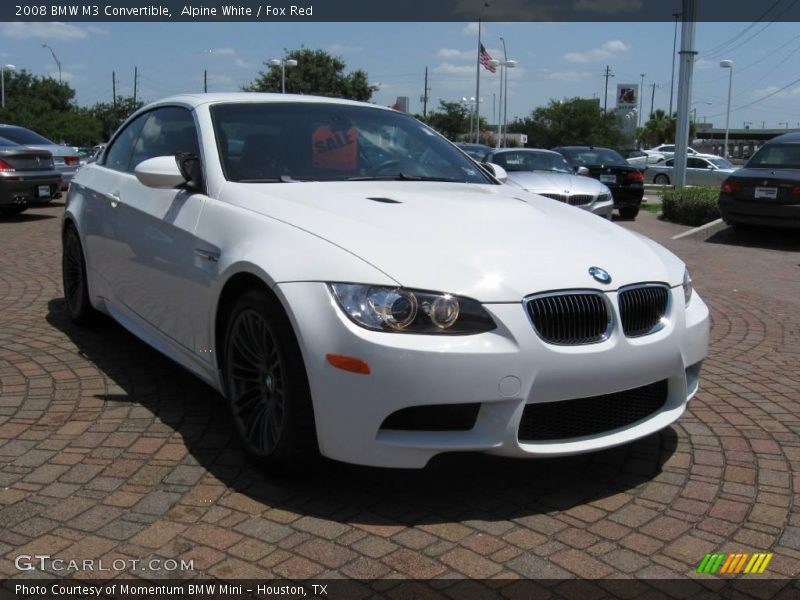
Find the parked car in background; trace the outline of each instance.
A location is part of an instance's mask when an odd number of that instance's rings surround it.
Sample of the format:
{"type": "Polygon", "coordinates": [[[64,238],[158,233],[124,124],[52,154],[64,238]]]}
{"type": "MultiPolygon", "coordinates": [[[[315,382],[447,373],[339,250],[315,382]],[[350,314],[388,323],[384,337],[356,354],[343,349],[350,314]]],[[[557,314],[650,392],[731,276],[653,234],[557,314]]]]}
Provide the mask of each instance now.
{"type": "Polygon", "coordinates": [[[486,155],[485,161],[501,166],[507,173],[507,181],[511,184],[548,198],[581,208],[611,220],[614,205],[611,192],[605,185],[594,179],[576,175],[564,157],[557,152],[539,149],[494,149],[486,155]]]}
{"type": "Polygon", "coordinates": [[[789,133],[774,138],[765,143],[742,168],[735,171],[720,185],[719,207],[724,221],[732,225],[762,225],[787,228],[800,228],[800,133],[789,133]]]}
{"type": "Polygon", "coordinates": [[[492,149],[491,147],[483,144],[467,143],[459,142],[455,144],[462,150],[467,153],[470,157],[479,162],[484,162],[485,157],[492,149]]]}
{"type": "Polygon", "coordinates": [[[0,136],[30,148],[34,148],[44,150],[52,154],[55,167],[62,175],[61,188],[66,189],[69,183],[80,166],[80,157],[73,147],[57,144],[33,131],[19,126],[0,124],[0,136]]]}
{"type": "Polygon", "coordinates": [[[665,156],[660,153],[644,150],[633,149],[624,153],[626,159],[629,164],[641,170],[645,170],[650,165],[665,161],[665,156]]]}
{"type": "Polygon", "coordinates": [[[93,155],[93,149],[90,147],[72,147],[78,154],[80,162],[79,161],[80,166],[84,166],[90,160],[93,155]]]}
{"type": "Polygon", "coordinates": [[[383,107],[339,99],[275,94],[230,93],[175,96],[139,109],[120,127],[100,160],[78,171],[62,220],[63,286],[68,318],[83,324],[99,309],[221,392],[230,404],[234,426],[252,458],[275,469],[301,469],[317,452],[340,461],[390,467],[421,468],[436,454],[454,451],[525,457],[551,457],[596,451],[649,436],[677,421],[698,389],[701,367],[708,353],[709,313],[682,261],[657,243],[590,214],[497,181],[444,138],[409,115],[383,107]]]}
{"type": "MultiPolygon", "coordinates": [[[[651,149],[649,151],[663,155],[665,159],[674,158],[675,148],[675,144],[663,144],[651,149]]],[[[687,147],[687,156],[708,157],[715,157],[717,155],[701,153],[690,147],[687,147]]]]}
{"type": "Polygon", "coordinates": [[[597,179],[608,187],[612,194],[614,205],[622,218],[634,219],[638,214],[644,193],[643,176],[640,170],[632,166],[616,151],[608,148],[588,146],[565,146],[552,149],[563,155],[576,173],[582,168],[586,170],[586,175],[597,179]]]}
{"type": "Polygon", "coordinates": [[[44,150],[28,148],[8,139],[0,138],[0,215],[17,215],[30,207],[46,204],[58,195],[62,175],[55,169],[51,153],[44,150]]]}
{"type": "MultiPolygon", "coordinates": [[[[685,184],[695,186],[711,186],[716,187],[738,168],[725,158],[715,157],[707,158],[694,156],[687,158],[687,164],[685,184]]],[[[645,175],[646,182],[661,185],[670,185],[674,180],[674,157],[662,163],[648,166],[645,175]]]]}

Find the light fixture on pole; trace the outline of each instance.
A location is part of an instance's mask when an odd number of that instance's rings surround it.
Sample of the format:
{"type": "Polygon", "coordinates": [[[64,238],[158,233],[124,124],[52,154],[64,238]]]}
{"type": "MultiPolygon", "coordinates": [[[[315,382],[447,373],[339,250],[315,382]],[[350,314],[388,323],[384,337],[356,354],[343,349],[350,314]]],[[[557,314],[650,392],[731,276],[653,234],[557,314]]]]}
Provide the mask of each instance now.
{"type": "Polygon", "coordinates": [[[0,98],[1,96],[0,104],[3,109],[5,108],[5,85],[4,80],[6,71],[14,71],[16,66],[9,64],[3,66],[0,72],[0,98]]]}
{"type": "Polygon", "coordinates": [[[57,57],[55,53],[51,47],[47,44],[42,44],[42,48],[46,48],[50,51],[53,58],[56,63],[58,69],[59,77],[59,83],[63,82],[62,81],[62,68],[60,60],[57,57]]]}
{"type": "Polygon", "coordinates": [[[722,60],[720,63],[720,67],[730,69],[729,78],[729,86],[727,102],[725,135],[724,154],[724,158],[728,158],[729,127],[731,107],[732,83],[734,64],[732,60],[722,60]]]}
{"type": "Polygon", "coordinates": [[[284,94],[286,93],[285,86],[285,71],[286,67],[294,67],[298,65],[298,61],[294,59],[284,58],[286,59],[271,59],[268,64],[271,66],[280,67],[281,69],[281,93],[284,94]]]}
{"type": "Polygon", "coordinates": [[[476,100],[475,97],[462,97],[461,102],[469,111],[469,130],[468,141],[472,141],[472,133],[474,113],[474,108],[476,104],[476,100]]]}

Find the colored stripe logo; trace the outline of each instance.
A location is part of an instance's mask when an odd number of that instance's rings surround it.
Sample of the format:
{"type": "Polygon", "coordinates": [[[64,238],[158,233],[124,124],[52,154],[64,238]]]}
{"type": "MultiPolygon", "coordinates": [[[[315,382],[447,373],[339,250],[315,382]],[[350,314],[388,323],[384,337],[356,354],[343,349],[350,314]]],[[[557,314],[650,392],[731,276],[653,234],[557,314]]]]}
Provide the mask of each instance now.
{"type": "Polygon", "coordinates": [[[773,553],[710,553],[705,555],[697,569],[696,573],[715,574],[762,574],[773,557],[773,553]]]}

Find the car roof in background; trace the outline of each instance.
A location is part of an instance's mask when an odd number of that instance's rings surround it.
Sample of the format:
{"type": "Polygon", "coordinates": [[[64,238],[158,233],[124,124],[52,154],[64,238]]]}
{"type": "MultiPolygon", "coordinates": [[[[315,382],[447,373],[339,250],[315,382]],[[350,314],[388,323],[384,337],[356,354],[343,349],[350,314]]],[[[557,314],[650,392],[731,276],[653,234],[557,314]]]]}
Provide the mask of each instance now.
{"type": "Polygon", "coordinates": [[[794,133],[789,133],[780,135],[767,141],[765,144],[780,143],[800,143],[800,133],[792,132],[794,133]]]}
{"type": "Polygon", "coordinates": [[[550,154],[560,154],[554,150],[535,148],[501,148],[499,149],[492,149],[492,153],[495,154],[503,153],[518,152],[547,153],[550,154]]]}
{"type": "Polygon", "coordinates": [[[389,111],[398,112],[391,108],[369,103],[337,98],[308,95],[250,92],[231,92],[229,93],[210,93],[182,94],[170,96],[151,103],[141,108],[137,112],[143,112],[160,105],[181,104],[196,107],[208,104],[241,103],[268,103],[272,102],[293,103],[309,103],[360,106],[389,111]]]}

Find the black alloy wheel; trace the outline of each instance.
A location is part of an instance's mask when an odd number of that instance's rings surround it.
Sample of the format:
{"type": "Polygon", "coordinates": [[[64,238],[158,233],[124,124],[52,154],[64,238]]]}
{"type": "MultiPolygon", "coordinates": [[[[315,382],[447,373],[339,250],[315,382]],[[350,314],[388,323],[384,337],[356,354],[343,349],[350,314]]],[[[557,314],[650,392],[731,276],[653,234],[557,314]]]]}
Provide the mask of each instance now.
{"type": "Polygon", "coordinates": [[[93,322],[97,313],[90,303],[85,259],[79,236],[73,225],[69,225],[65,230],[62,242],[62,280],[67,310],[70,320],[78,325],[85,325],[93,322]]]}

